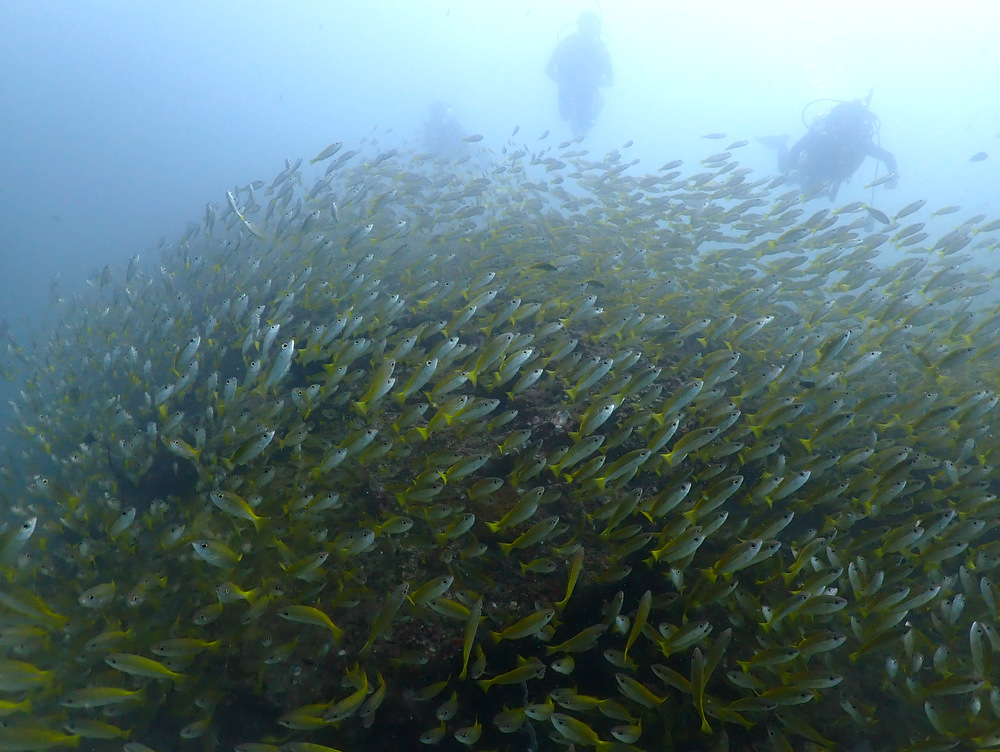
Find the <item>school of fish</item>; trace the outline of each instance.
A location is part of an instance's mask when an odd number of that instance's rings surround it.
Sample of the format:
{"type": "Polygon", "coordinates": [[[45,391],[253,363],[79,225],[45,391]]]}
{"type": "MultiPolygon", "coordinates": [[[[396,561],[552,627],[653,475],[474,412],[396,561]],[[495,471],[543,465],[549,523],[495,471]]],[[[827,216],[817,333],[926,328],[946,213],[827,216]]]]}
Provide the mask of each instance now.
{"type": "Polygon", "coordinates": [[[369,143],[325,148],[309,165],[289,161],[273,181],[234,187],[152,261],[105,268],[82,293],[60,300],[60,321],[29,347],[3,330],[6,373],[23,384],[0,466],[0,752],[56,749],[273,752],[392,750],[842,750],[1000,750],[1000,549],[997,493],[1000,307],[985,260],[1000,242],[1000,220],[980,215],[953,224],[914,201],[891,215],[865,203],[818,209],[779,178],[757,178],[733,157],[745,140],[709,157],[690,175],[677,160],[649,174],[616,150],[597,161],[579,144],[511,137],[500,152],[455,161],[369,143]]]}

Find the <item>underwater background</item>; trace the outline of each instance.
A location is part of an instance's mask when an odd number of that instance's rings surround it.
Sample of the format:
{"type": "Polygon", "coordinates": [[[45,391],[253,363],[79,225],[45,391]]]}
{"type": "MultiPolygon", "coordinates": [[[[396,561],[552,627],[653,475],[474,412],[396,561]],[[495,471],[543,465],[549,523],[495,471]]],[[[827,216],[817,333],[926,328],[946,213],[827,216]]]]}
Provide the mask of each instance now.
{"type": "Polygon", "coordinates": [[[1000,749],[997,462],[998,298],[993,290],[999,229],[996,5],[737,3],[388,3],[3,3],[0,92],[8,113],[0,149],[0,297],[3,441],[0,456],[0,751],[56,748],[318,752],[330,749],[865,750],[1000,749]],[[778,175],[768,136],[798,137],[836,101],[867,98],[880,123],[874,138],[898,160],[898,186],[869,158],[831,202],[778,175]],[[592,129],[578,137],[562,119],[545,63],[584,10],[598,11],[615,75],[592,129]],[[443,105],[452,121],[444,148],[427,120],[443,105]]]}

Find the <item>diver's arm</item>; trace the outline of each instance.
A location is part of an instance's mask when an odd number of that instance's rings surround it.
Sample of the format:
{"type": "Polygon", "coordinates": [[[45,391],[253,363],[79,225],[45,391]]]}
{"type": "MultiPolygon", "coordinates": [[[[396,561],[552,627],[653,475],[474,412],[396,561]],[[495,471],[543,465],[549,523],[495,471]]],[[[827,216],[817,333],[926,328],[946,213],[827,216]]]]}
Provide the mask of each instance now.
{"type": "Polygon", "coordinates": [[[873,143],[869,143],[866,153],[871,156],[882,162],[890,173],[898,174],[897,163],[893,154],[887,150],[873,143]]]}
{"type": "Polygon", "coordinates": [[[557,67],[556,60],[556,55],[557,54],[553,53],[548,62],[545,68],[545,72],[548,76],[554,80],[556,79],[556,71],[557,67]]]}

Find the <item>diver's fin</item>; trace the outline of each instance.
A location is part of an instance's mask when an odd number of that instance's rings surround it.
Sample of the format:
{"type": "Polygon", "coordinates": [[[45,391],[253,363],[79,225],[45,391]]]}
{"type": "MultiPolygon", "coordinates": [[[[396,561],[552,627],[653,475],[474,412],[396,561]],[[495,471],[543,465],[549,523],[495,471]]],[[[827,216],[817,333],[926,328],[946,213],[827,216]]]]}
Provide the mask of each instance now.
{"type": "Polygon", "coordinates": [[[767,136],[755,138],[757,141],[769,149],[780,150],[784,148],[789,140],[789,136],[786,134],[784,135],[767,136]]]}

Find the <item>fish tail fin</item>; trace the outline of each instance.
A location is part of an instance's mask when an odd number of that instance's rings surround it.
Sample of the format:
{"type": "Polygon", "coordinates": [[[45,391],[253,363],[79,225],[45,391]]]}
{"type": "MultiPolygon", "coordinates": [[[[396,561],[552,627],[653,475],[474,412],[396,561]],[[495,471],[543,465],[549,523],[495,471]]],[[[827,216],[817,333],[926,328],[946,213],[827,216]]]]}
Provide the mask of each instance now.
{"type": "Polygon", "coordinates": [[[170,677],[177,689],[180,690],[186,689],[191,681],[192,677],[188,675],[178,673],[171,677],[170,677]]]}

